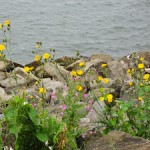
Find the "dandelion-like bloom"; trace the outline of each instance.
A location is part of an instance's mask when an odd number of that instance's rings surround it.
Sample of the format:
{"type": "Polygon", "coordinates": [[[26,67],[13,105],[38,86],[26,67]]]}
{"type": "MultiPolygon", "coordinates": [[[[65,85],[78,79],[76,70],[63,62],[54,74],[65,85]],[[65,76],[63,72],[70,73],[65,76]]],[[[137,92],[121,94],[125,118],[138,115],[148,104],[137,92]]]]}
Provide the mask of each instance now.
{"type": "Polygon", "coordinates": [[[80,62],[79,65],[81,67],[85,66],[85,62],[80,62]]]}
{"type": "Polygon", "coordinates": [[[106,85],[109,81],[108,78],[104,78],[103,80],[106,85]]]}
{"type": "Polygon", "coordinates": [[[76,71],[72,70],[70,73],[71,76],[76,77],[77,75],[76,71]]]}
{"type": "Polygon", "coordinates": [[[143,61],[144,59],[145,58],[140,58],[140,61],[143,61]]]}
{"type": "Polygon", "coordinates": [[[133,84],[133,82],[129,82],[129,85],[132,86],[133,84]]]}
{"type": "Polygon", "coordinates": [[[5,20],[4,23],[5,26],[9,26],[10,25],[10,21],[9,20],[5,20]]]}
{"type": "Polygon", "coordinates": [[[83,75],[83,71],[81,70],[77,70],[77,74],[80,76],[83,75]]]}
{"type": "Polygon", "coordinates": [[[134,70],[136,69],[132,68],[132,72],[136,71],[134,70]]]}
{"type": "Polygon", "coordinates": [[[45,94],[45,89],[42,87],[39,88],[39,93],[43,94],[44,92],[45,94]]]}
{"type": "Polygon", "coordinates": [[[112,94],[108,94],[107,97],[108,102],[111,103],[113,99],[113,95],[112,94]]]}
{"type": "Polygon", "coordinates": [[[106,64],[101,64],[101,67],[106,67],[108,65],[106,64]]]}
{"type": "Polygon", "coordinates": [[[40,55],[36,55],[34,58],[35,61],[39,61],[40,59],[40,55]]]}
{"type": "Polygon", "coordinates": [[[0,44],[0,51],[3,51],[5,49],[5,45],[4,44],[0,44]]]}
{"type": "Polygon", "coordinates": [[[150,77],[150,75],[149,74],[145,74],[143,77],[144,80],[147,81],[148,81],[148,80],[150,77]]]}
{"type": "Polygon", "coordinates": [[[4,27],[2,26],[4,25],[0,24],[0,30],[4,27]]]}
{"type": "Polygon", "coordinates": [[[24,67],[24,72],[28,73],[30,70],[31,69],[27,66],[24,67]]]}
{"type": "Polygon", "coordinates": [[[30,67],[29,69],[31,72],[34,68],[35,67],[30,67]]]}
{"type": "Polygon", "coordinates": [[[103,77],[102,76],[98,76],[98,81],[102,81],[103,79],[103,77]]]}
{"type": "Polygon", "coordinates": [[[132,71],[129,69],[128,68],[127,73],[130,73],[132,71]]]}
{"type": "Polygon", "coordinates": [[[43,56],[44,59],[49,59],[50,58],[50,54],[48,53],[44,53],[43,56]]]}
{"type": "Polygon", "coordinates": [[[81,91],[83,89],[81,85],[77,85],[79,86],[76,86],[77,91],[81,91]]]}
{"type": "Polygon", "coordinates": [[[138,97],[139,102],[140,101],[144,99],[142,97],[138,97]]]}
{"type": "Polygon", "coordinates": [[[100,101],[104,101],[104,97],[102,95],[99,99],[100,101]]]}
{"type": "Polygon", "coordinates": [[[142,63],[140,64],[138,64],[138,68],[141,69],[145,68],[144,67],[144,64],[142,63]]]}

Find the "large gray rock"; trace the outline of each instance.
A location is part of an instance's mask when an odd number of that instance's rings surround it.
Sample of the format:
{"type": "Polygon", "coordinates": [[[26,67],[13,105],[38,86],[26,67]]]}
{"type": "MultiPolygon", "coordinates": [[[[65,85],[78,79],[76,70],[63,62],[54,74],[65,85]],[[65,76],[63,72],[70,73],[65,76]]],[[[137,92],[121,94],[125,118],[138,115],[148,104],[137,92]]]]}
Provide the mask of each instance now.
{"type": "Polygon", "coordinates": [[[19,67],[18,67],[16,68],[15,68],[8,78],[7,78],[4,80],[0,81],[0,83],[3,87],[8,88],[10,88],[22,85],[26,85],[28,82],[28,84],[34,82],[38,80],[38,78],[32,74],[29,75],[28,73],[24,72],[24,69],[19,67]]]}
{"type": "Polygon", "coordinates": [[[124,132],[118,131],[112,131],[108,134],[102,137],[99,136],[101,136],[100,132],[98,135],[98,133],[93,136],[89,136],[87,140],[86,139],[87,143],[85,144],[86,146],[85,150],[150,150],[150,141],[147,140],[139,137],[134,137],[124,132]]]}
{"type": "Polygon", "coordinates": [[[5,61],[0,61],[0,71],[4,71],[5,70],[7,65],[5,65],[7,64],[3,62],[5,61]]]}
{"type": "Polygon", "coordinates": [[[127,72],[128,66],[124,61],[120,61],[114,60],[116,61],[111,61],[106,64],[108,64],[109,72],[108,76],[112,79],[118,79],[122,80],[129,79],[129,76],[127,76],[127,72]]]}
{"type": "Polygon", "coordinates": [[[0,72],[0,81],[5,79],[6,78],[6,74],[4,72],[0,72]]]}
{"type": "Polygon", "coordinates": [[[112,61],[113,59],[110,55],[104,54],[95,54],[97,55],[92,55],[90,59],[91,60],[96,60],[96,59],[106,62],[112,61]]]}
{"type": "Polygon", "coordinates": [[[58,64],[54,64],[50,62],[48,63],[46,63],[43,68],[42,66],[41,66],[36,69],[36,74],[38,77],[47,78],[49,77],[58,81],[60,81],[64,83],[66,83],[66,79],[70,76],[70,72],[65,69],[63,68],[65,67],[63,67],[58,64]]]}

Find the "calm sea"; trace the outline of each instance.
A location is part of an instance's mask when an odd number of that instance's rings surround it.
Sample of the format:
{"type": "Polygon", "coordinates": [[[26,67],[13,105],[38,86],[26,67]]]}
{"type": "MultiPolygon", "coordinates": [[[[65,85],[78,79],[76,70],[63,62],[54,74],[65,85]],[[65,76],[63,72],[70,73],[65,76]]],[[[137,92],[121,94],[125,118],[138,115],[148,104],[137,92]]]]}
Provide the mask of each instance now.
{"type": "MultiPolygon", "coordinates": [[[[33,61],[33,57],[32,50],[34,49],[36,41],[41,41],[44,48],[51,48],[56,49],[56,53],[57,57],[66,56],[75,56],[76,50],[80,50],[81,54],[85,56],[90,56],[91,54],[102,53],[110,54],[114,57],[120,57],[134,51],[150,50],[150,0],[0,0],[0,23],[7,19],[11,20],[12,30],[12,53],[14,60],[20,63],[24,64],[33,61]]],[[[2,36],[0,33],[0,40],[2,36]]]]}

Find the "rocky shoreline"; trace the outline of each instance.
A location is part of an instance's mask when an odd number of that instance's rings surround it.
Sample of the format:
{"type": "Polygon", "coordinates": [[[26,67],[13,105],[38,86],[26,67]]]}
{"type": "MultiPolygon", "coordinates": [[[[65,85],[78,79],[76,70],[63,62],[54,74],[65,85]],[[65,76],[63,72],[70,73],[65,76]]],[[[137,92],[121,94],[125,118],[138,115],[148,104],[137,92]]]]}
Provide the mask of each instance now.
{"type": "MultiPolygon", "coordinates": [[[[65,87],[67,83],[65,79],[70,78],[70,71],[75,70],[80,62],[85,62],[84,75],[84,79],[85,87],[90,91],[94,92],[97,98],[100,97],[100,94],[96,84],[97,76],[105,76],[101,69],[101,65],[105,63],[107,64],[108,71],[108,75],[109,83],[107,84],[101,83],[101,85],[105,90],[109,90],[113,94],[115,98],[122,99],[125,101],[128,99],[128,93],[131,92],[130,89],[129,83],[133,81],[132,77],[127,74],[127,70],[135,67],[139,58],[144,58],[145,69],[145,73],[150,74],[150,52],[141,52],[125,56],[115,61],[110,55],[102,54],[93,55],[89,58],[87,57],[73,58],[65,56],[56,60],[57,64],[57,68],[50,62],[43,65],[38,62],[33,62],[24,66],[35,67],[29,77],[28,73],[24,72],[23,66],[21,64],[13,63],[15,70],[12,66],[12,62],[10,61],[4,62],[0,60],[0,89],[1,105],[0,112],[2,115],[2,108],[4,104],[7,104],[7,101],[12,98],[14,94],[22,94],[26,92],[30,100],[31,95],[33,99],[40,99],[40,94],[38,94],[36,84],[39,80],[43,82],[44,87],[46,90],[46,97],[45,101],[50,103],[51,107],[49,108],[49,112],[59,118],[60,110],[60,105],[59,100],[50,98],[52,93],[54,93],[58,90],[61,90],[64,95],[66,94],[65,87]],[[89,72],[94,72],[90,77],[89,72]],[[14,79],[14,75],[18,79],[14,79]],[[28,80],[25,79],[28,78],[28,80]]],[[[94,147],[87,143],[89,150],[106,150],[113,149],[111,146],[113,142],[117,150],[135,149],[136,150],[150,150],[150,142],[146,140],[139,138],[132,137],[121,132],[114,131],[107,135],[107,137],[112,139],[111,143],[106,142],[104,137],[98,138],[95,141],[94,137],[89,139],[90,143],[95,145],[94,147]],[[98,142],[99,144],[93,144],[98,142]]],[[[92,131],[98,126],[94,122],[98,119],[95,112],[89,112],[85,118],[82,118],[80,123],[81,127],[88,126],[88,131],[92,131]]],[[[99,106],[96,101],[92,106],[100,113],[102,113],[102,108],[105,106],[99,106]]],[[[136,104],[135,93],[132,93],[132,98],[135,99],[136,104]]],[[[96,137],[101,135],[95,135],[96,137]]]]}

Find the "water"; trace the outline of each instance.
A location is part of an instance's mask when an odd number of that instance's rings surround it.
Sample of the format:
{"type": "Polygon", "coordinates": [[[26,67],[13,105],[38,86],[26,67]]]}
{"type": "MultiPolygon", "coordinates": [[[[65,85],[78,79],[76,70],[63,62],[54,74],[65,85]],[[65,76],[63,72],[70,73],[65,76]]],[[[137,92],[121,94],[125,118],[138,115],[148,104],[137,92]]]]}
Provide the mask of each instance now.
{"type": "Polygon", "coordinates": [[[150,1],[148,0],[77,0],[6,0],[0,0],[0,23],[7,19],[11,20],[12,30],[12,39],[13,56],[16,61],[23,64],[33,61],[34,56],[31,52],[35,46],[36,41],[41,41],[45,48],[53,48],[57,50],[56,56],[59,57],[66,55],[69,56],[75,56],[76,50],[80,50],[81,54],[85,56],[89,56],[92,54],[103,53],[110,54],[114,57],[120,57],[128,54],[133,51],[150,50],[150,1]]]}

